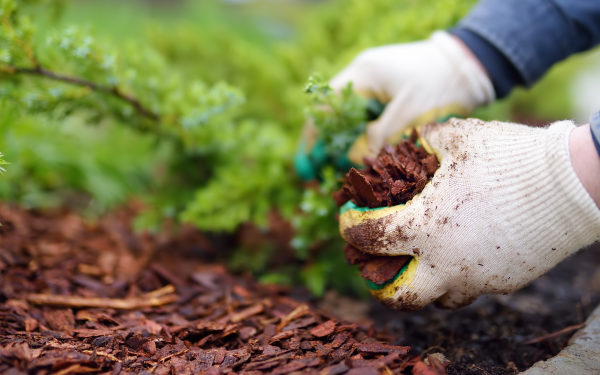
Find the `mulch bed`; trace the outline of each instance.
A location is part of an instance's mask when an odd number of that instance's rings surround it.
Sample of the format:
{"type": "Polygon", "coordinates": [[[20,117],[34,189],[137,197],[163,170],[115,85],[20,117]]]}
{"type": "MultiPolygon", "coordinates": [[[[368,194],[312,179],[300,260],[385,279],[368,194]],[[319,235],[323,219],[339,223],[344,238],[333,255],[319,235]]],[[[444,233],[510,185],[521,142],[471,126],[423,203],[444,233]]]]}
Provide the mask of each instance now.
{"type": "Polygon", "coordinates": [[[19,374],[67,374],[76,373],[231,374],[393,374],[411,370],[445,374],[442,358],[430,357],[427,365],[418,358],[409,361],[409,347],[388,344],[392,338],[375,330],[373,325],[345,322],[313,306],[291,299],[286,288],[258,284],[249,278],[231,275],[220,265],[203,262],[200,257],[189,256],[185,249],[208,249],[212,246],[202,234],[185,227],[175,237],[164,233],[135,235],[130,228],[131,212],[114,213],[94,225],[69,212],[40,213],[0,205],[0,373],[19,374]]]}

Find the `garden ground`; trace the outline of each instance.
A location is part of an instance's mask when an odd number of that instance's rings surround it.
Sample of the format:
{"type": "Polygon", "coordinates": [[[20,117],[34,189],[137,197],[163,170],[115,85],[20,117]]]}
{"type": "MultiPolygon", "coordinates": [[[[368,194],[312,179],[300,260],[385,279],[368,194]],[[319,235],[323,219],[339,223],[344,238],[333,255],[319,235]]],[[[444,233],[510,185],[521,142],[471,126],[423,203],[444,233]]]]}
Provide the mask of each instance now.
{"type": "Polygon", "coordinates": [[[0,312],[0,371],[13,374],[80,373],[211,373],[271,373],[370,374],[383,373],[513,374],[559,352],[600,299],[599,252],[587,250],[571,258],[526,288],[512,295],[483,297],[470,307],[452,312],[430,307],[415,313],[401,313],[389,310],[373,301],[357,301],[331,293],[321,300],[312,297],[303,289],[259,284],[247,275],[234,275],[215,261],[215,255],[226,245],[191,228],[165,229],[159,234],[134,234],[129,224],[136,209],[132,205],[92,223],[68,211],[29,211],[3,205],[0,209],[0,270],[2,289],[0,312]],[[563,330],[559,335],[546,335],[563,330]]]}

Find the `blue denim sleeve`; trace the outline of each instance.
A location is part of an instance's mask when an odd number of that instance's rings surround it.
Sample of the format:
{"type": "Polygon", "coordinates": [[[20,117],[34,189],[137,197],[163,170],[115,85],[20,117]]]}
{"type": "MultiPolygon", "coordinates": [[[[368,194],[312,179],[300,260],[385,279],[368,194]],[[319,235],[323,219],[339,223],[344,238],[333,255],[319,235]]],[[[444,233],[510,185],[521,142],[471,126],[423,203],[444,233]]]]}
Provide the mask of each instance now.
{"type": "Polygon", "coordinates": [[[531,86],[554,64],[573,54],[590,49],[600,42],[600,0],[481,0],[471,11],[451,32],[463,40],[480,60],[490,74],[498,97],[506,96],[515,85],[531,86]]]}
{"type": "Polygon", "coordinates": [[[596,113],[590,117],[590,125],[592,136],[594,143],[599,155],[600,155],[600,112],[596,113]]]}

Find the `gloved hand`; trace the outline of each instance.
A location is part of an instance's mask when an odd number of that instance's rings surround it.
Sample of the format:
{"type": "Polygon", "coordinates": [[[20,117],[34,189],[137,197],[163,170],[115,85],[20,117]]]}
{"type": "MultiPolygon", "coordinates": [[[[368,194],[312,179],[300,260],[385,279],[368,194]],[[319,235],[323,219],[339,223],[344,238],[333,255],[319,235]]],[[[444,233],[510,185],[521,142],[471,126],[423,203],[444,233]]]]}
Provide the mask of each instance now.
{"type": "Polygon", "coordinates": [[[425,41],[372,48],[363,52],[330,82],[332,88],[339,91],[352,82],[354,90],[363,96],[374,98],[387,105],[384,112],[378,119],[367,126],[366,134],[357,139],[349,152],[349,160],[360,165],[364,156],[375,157],[385,142],[395,145],[405,129],[425,124],[450,115],[465,117],[478,106],[494,101],[495,95],[492,83],[474,56],[469,51],[446,32],[438,31],[425,41]]]}
{"type": "Polygon", "coordinates": [[[388,256],[409,255],[414,257],[398,278],[379,290],[372,290],[374,296],[393,309],[416,310],[436,300],[444,307],[455,308],[471,303],[482,293],[511,293],[542,275],[568,256],[600,239],[600,211],[576,175],[570,162],[569,135],[574,126],[570,121],[556,122],[548,128],[533,128],[522,125],[496,122],[487,123],[474,119],[462,120],[452,119],[444,124],[432,124],[424,127],[421,134],[441,160],[441,166],[422,192],[405,205],[373,210],[348,210],[340,215],[340,231],[346,241],[366,253],[388,256]]]}

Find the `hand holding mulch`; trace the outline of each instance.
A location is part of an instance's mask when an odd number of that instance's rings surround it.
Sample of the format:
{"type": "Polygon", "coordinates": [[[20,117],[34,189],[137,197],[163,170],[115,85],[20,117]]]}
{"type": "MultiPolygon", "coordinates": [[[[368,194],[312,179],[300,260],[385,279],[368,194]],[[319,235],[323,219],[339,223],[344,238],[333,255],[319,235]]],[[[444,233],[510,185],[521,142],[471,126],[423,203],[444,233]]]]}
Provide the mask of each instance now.
{"type": "MultiPolygon", "coordinates": [[[[439,167],[439,162],[435,154],[430,154],[421,146],[417,145],[418,133],[413,129],[411,136],[394,147],[386,144],[376,159],[365,159],[366,168],[359,171],[353,168],[349,172],[346,178],[346,184],[333,196],[340,207],[350,200],[359,207],[376,208],[404,204],[421,192],[439,167]]],[[[412,257],[408,256],[382,257],[363,253],[348,243],[344,250],[346,260],[349,264],[358,265],[361,272],[360,276],[379,287],[394,279],[412,257]]]]}

